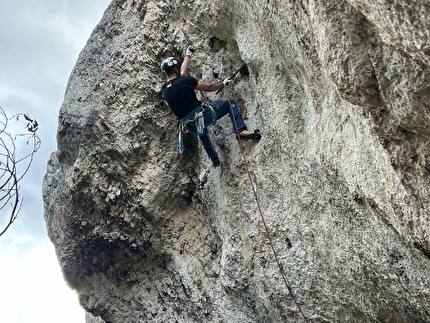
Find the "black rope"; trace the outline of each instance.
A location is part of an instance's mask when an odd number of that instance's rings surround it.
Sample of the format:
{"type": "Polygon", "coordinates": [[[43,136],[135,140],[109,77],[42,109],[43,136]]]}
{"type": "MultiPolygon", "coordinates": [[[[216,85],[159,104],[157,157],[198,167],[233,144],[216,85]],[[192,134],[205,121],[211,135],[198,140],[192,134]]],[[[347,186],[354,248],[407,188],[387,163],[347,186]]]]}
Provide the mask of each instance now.
{"type": "MultiPolygon", "coordinates": [[[[240,144],[241,140],[237,124],[232,105],[230,100],[228,98],[230,113],[232,117],[237,138],[241,155],[244,162],[248,177],[259,212],[265,229],[265,232],[278,267],[288,293],[292,298],[299,311],[305,322],[309,322],[304,313],[293,292],[284,270],[274,246],[270,232],[263,212],[261,206],[253,180],[248,161],[244,153],[240,144]]],[[[256,177],[255,173],[254,175],[255,179],[256,177]]]]}

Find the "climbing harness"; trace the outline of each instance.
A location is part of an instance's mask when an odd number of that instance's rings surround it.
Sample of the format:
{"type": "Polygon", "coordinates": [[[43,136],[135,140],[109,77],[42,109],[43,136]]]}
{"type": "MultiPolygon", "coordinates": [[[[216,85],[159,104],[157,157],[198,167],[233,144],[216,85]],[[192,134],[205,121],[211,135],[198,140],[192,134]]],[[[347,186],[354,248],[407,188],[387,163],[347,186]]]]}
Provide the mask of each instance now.
{"type": "Polygon", "coordinates": [[[187,126],[188,124],[193,123],[196,127],[197,133],[201,134],[207,126],[214,125],[217,120],[217,115],[214,109],[209,105],[199,105],[193,110],[180,120],[180,122],[183,126],[187,126]]]}
{"type": "Polygon", "coordinates": [[[215,125],[217,120],[217,115],[215,111],[212,106],[205,104],[198,106],[184,117],[180,120],[179,124],[178,137],[178,142],[176,146],[180,153],[182,153],[184,149],[183,135],[187,130],[191,132],[188,126],[192,124],[196,130],[197,134],[202,135],[208,126],[215,125]]]}

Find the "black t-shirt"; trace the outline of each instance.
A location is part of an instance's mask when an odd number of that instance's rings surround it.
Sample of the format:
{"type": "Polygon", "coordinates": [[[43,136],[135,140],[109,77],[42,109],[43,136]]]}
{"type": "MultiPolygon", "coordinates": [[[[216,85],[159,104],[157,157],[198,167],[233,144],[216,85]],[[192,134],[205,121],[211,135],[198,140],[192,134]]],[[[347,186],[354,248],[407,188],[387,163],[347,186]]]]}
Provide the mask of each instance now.
{"type": "Polygon", "coordinates": [[[194,78],[190,76],[184,75],[172,80],[168,82],[164,85],[162,90],[164,99],[168,104],[175,115],[180,119],[184,117],[190,112],[196,108],[201,102],[197,100],[195,91],[198,81],[194,78]]]}

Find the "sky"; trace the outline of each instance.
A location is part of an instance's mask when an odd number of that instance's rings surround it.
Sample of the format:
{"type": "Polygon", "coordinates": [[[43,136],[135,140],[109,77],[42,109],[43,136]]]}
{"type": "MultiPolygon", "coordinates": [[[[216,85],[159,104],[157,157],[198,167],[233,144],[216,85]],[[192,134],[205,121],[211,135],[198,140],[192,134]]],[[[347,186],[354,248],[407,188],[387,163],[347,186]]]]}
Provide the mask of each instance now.
{"type": "MultiPolygon", "coordinates": [[[[21,185],[21,193],[24,199],[22,209],[17,220],[11,228],[0,240],[0,322],[5,323],[85,323],[84,310],[79,307],[77,295],[68,288],[62,276],[53,245],[48,239],[43,218],[42,183],[49,155],[56,150],[56,133],[59,109],[62,103],[68,79],[80,53],[111,0],[16,0],[10,1],[0,0],[0,105],[9,116],[23,111],[39,122],[40,126],[38,134],[42,141],[42,145],[28,174],[21,185]]],[[[5,216],[0,214],[0,224],[5,216]]]]}

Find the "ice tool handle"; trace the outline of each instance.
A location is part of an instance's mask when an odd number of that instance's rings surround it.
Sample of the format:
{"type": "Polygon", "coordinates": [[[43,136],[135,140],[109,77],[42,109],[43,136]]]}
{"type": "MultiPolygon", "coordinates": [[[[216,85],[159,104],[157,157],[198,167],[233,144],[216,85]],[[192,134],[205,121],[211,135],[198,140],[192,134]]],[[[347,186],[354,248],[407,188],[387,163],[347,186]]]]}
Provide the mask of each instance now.
{"type": "MultiPolygon", "coordinates": [[[[195,25],[191,22],[186,20],[185,19],[181,25],[181,30],[183,34],[186,43],[186,47],[188,47],[192,45],[191,39],[190,38],[188,34],[188,30],[195,25]]],[[[194,54],[195,50],[194,48],[193,48],[190,49],[194,54]]]]}
{"type": "MultiPolygon", "coordinates": [[[[248,66],[245,64],[244,64],[232,74],[225,79],[233,79],[236,75],[240,73],[244,75],[247,75],[245,74],[249,73],[248,66]]],[[[216,94],[219,94],[223,89],[223,88],[216,92],[216,94]]]]}

